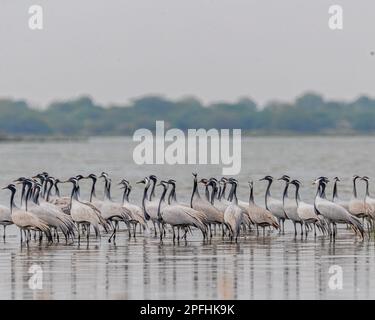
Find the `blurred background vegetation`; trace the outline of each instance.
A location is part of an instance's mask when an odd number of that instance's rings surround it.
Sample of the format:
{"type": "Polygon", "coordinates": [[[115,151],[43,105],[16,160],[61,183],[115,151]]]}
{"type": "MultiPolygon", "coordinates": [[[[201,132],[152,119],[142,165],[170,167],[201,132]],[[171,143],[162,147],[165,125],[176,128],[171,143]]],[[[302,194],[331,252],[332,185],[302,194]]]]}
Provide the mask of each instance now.
{"type": "Polygon", "coordinates": [[[43,110],[30,107],[27,102],[8,99],[0,99],[0,138],[30,136],[75,136],[132,135],[137,128],[145,128],[154,129],[156,120],[164,120],[166,127],[185,129],[194,128],[241,128],[245,134],[368,134],[375,133],[375,100],[368,97],[362,96],[354,101],[350,102],[327,101],[321,96],[315,93],[305,93],[292,103],[273,102],[261,107],[249,98],[243,98],[233,103],[223,102],[207,105],[203,105],[198,99],[191,97],[173,101],[160,96],[147,96],[137,99],[126,105],[102,106],[98,105],[90,98],[85,96],[73,100],[53,103],[43,110]]]}

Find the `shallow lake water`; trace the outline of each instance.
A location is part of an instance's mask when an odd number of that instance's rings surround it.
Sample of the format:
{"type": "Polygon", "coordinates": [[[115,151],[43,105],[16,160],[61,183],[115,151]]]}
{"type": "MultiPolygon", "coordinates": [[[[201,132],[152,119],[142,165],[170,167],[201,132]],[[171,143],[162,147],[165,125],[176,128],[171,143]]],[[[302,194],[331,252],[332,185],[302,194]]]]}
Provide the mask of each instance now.
{"type": "MultiPolygon", "coordinates": [[[[29,248],[20,245],[19,232],[15,226],[8,227],[6,242],[0,242],[0,299],[235,299],[375,299],[375,242],[373,238],[361,241],[342,225],[339,230],[338,239],[333,243],[325,236],[294,237],[290,223],[287,222],[285,235],[267,231],[264,237],[251,232],[240,238],[237,244],[222,239],[218,232],[211,242],[203,243],[201,233],[195,232],[185,241],[173,244],[170,232],[162,244],[150,231],[129,239],[126,230],[120,231],[115,245],[108,242],[108,234],[103,234],[100,240],[91,237],[89,244],[84,241],[69,246],[63,243],[48,245],[31,241],[29,248]],[[329,280],[332,275],[328,272],[334,264],[342,267],[342,290],[332,290],[329,280]],[[40,266],[42,273],[42,288],[33,290],[29,284],[33,274],[29,272],[32,265],[40,266]]],[[[242,139],[242,168],[239,176],[239,199],[248,200],[248,179],[255,180],[255,196],[257,203],[264,205],[265,183],[256,181],[268,173],[276,177],[286,174],[303,181],[302,196],[305,201],[312,203],[316,190],[310,183],[315,177],[323,175],[340,177],[339,193],[342,198],[349,199],[351,192],[351,176],[355,174],[373,176],[373,156],[375,148],[375,139],[371,137],[259,137],[242,139]]],[[[108,172],[115,182],[124,177],[128,178],[134,187],[130,200],[140,205],[142,188],[134,183],[146,175],[155,174],[161,178],[176,178],[179,201],[188,201],[192,185],[191,171],[197,171],[201,177],[222,176],[221,166],[136,166],[132,158],[133,142],[125,138],[95,138],[88,141],[35,143],[0,143],[0,186],[4,186],[18,176],[29,176],[41,171],[46,171],[55,176],[65,178],[78,174],[108,172]]],[[[281,197],[282,183],[276,183],[272,189],[273,195],[281,197]]],[[[1,190],[0,203],[8,205],[9,192],[1,190]]],[[[83,198],[87,197],[90,186],[87,181],[81,184],[83,198]]],[[[120,200],[120,191],[114,187],[113,195],[120,200]]],[[[65,185],[62,193],[69,194],[69,188],[65,185]]],[[[363,194],[363,184],[359,185],[359,193],[363,194]]],[[[370,183],[371,192],[374,186],[370,183]]]]}

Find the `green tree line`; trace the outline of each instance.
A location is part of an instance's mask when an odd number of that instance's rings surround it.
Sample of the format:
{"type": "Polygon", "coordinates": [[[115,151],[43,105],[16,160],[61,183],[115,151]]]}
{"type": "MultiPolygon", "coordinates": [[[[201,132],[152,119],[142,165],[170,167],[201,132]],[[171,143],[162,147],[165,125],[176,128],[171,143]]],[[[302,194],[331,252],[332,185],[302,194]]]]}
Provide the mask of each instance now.
{"type": "Polygon", "coordinates": [[[179,128],[185,130],[191,128],[230,128],[241,128],[245,133],[272,134],[366,134],[375,132],[375,100],[363,95],[356,100],[349,102],[327,101],[320,95],[313,93],[306,93],[291,103],[273,102],[261,107],[249,98],[240,99],[235,103],[225,102],[203,105],[197,98],[186,98],[175,101],[170,100],[160,96],[147,96],[137,99],[126,105],[102,106],[97,104],[90,98],[85,96],[73,100],[51,103],[46,109],[42,110],[30,107],[27,102],[8,99],[0,99],[0,135],[5,136],[45,135],[68,136],[131,135],[137,128],[145,128],[154,129],[156,120],[164,120],[167,127],[179,128]]]}

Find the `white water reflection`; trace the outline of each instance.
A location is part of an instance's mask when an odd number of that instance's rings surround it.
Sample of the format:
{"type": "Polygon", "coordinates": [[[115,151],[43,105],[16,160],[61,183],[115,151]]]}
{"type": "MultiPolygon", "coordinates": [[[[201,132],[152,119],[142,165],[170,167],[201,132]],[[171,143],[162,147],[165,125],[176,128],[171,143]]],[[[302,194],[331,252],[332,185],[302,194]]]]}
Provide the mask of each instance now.
{"type": "Polygon", "coordinates": [[[140,236],[136,239],[129,240],[126,233],[121,233],[115,246],[106,242],[107,235],[99,241],[91,241],[87,248],[85,244],[69,246],[60,244],[47,247],[33,242],[30,248],[20,248],[17,237],[12,235],[4,245],[0,255],[0,271],[2,278],[0,285],[0,298],[5,299],[180,299],[281,299],[374,298],[374,241],[355,241],[348,231],[342,228],[340,238],[335,244],[322,237],[292,240],[292,232],[281,236],[273,232],[264,239],[251,235],[236,245],[222,240],[221,237],[214,238],[210,244],[203,244],[198,233],[187,242],[173,245],[168,239],[161,245],[157,239],[140,236]],[[344,274],[344,290],[332,291],[328,287],[329,267],[334,264],[342,266],[344,274]],[[28,269],[33,264],[39,264],[43,270],[43,290],[32,291],[28,285],[28,269]]]}

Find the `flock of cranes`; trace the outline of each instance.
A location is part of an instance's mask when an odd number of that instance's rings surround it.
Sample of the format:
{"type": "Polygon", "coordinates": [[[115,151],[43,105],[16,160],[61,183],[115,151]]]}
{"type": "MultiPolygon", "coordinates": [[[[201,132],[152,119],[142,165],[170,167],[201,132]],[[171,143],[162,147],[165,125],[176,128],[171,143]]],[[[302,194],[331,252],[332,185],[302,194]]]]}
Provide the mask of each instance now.
{"type": "Polygon", "coordinates": [[[286,175],[278,179],[286,184],[281,198],[271,196],[271,187],[275,179],[268,175],[259,180],[267,183],[263,207],[254,201],[254,182],[249,180],[249,201],[240,201],[237,196],[238,179],[230,178],[220,178],[198,179],[197,174],[193,173],[193,188],[189,203],[184,203],[177,200],[176,191],[176,181],[172,179],[159,181],[155,175],[147,176],[136,184],[143,184],[144,188],[141,205],[134,204],[128,199],[133,186],[124,178],[119,183],[123,191],[122,202],[116,201],[111,196],[111,179],[105,171],[99,176],[92,174],[86,176],[78,175],[62,181],[44,172],[31,178],[21,177],[4,188],[10,191],[10,207],[0,205],[0,224],[4,229],[4,241],[6,236],[6,226],[14,224],[20,229],[21,243],[28,243],[31,239],[43,241],[44,236],[49,243],[60,241],[60,236],[64,237],[67,243],[85,236],[88,242],[92,230],[98,238],[103,231],[110,234],[108,241],[115,241],[121,223],[125,224],[130,237],[135,236],[138,228],[141,233],[152,225],[155,237],[159,236],[161,241],[167,236],[166,230],[172,230],[173,241],[183,239],[194,229],[198,229],[202,234],[204,240],[210,239],[217,231],[223,237],[237,242],[239,235],[254,232],[259,236],[259,229],[263,229],[263,236],[268,228],[284,233],[285,220],[289,220],[293,223],[295,237],[299,224],[301,235],[311,232],[316,236],[318,231],[334,240],[337,234],[337,224],[346,224],[355,234],[363,239],[366,226],[369,232],[373,229],[375,217],[375,198],[371,198],[369,192],[369,178],[355,175],[353,179],[353,194],[351,200],[345,201],[339,198],[337,189],[338,177],[334,178],[333,195],[331,201],[326,198],[326,187],[329,182],[328,177],[320,177],[313,182],[317,187],[314,203],[307,203],[302,200],[300,194],[301,182],[286,175]],[[88,201],[80,198],[80,181],[85,179],[92,180],[91,191],[88,201]],[[60,183],[71,183],[72,189],[70,196],[61,196],[59,188],[60,183]],[[96,185],[99,178],[104,180],[104,198],[99,198],[96,194],[96,185]],[[357,193],[357,180],[365,181],[366,189],[365,197],[359,197],[357,193]],[[15,199],[18,185],[20,190],[19,205],[15,199]],[[157,187],[161,190],[160,198],[155,195],[157,187]],[[203,195],[200,194],[199,185],[203,185],[203,195]]]}

